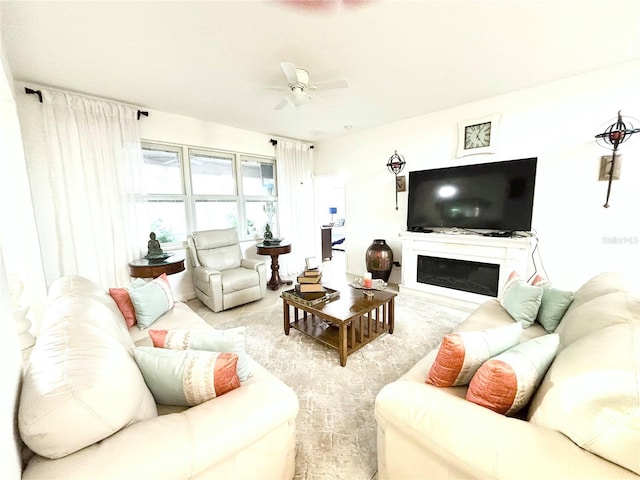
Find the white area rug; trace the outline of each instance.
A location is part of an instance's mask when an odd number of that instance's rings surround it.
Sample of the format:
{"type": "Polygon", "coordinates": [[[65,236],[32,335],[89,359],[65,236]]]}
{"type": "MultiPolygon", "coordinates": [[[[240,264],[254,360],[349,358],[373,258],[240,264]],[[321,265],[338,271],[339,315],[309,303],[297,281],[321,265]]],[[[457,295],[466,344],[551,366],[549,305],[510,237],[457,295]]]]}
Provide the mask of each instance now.
{"type": "Polygon", "coordinates": [[[469,314],[434,305],[421,298],[400,294],[396,299],[395,334],[382,336],[348,357],[346,367],[340,367],[338,352],[292,329],[289,336],[284,335],[281,303],[253,312],[242,313],[232,320],[227,319],[217,322],[214,315],[205,315],[206,321],[216,328],[228,328],[244,325],[248,327],[247,350],[250,356],[294,389],[299,398],[300,410],[297,420],[297,448],[295,480],[369,480],[375,477],[377,470],[376,441],[376,423],[374,417],[374,400],[380,389],[403,374],[417,361],[437,345],[445,334],[449,332],[469,314]]]}

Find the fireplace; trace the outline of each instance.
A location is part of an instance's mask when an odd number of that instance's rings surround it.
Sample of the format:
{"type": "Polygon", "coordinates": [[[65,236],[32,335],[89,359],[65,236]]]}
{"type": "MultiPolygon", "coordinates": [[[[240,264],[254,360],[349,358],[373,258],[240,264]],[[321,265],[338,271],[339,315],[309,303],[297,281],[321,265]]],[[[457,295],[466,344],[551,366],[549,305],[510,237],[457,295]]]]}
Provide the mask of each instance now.
{"type": "Polygon", "coordinates": [[[401,234],[402,242],[402,282],[399,287],[401,292],[409,292],[422,295],[439,304],[470,311],[491,298],[499,298],[506,281],[511,272],[516,271],[525,276],[533,272],[532,255],[536,238],[528,237],[501,238],[469,234],[459,234],[439,232],[427,233],[405,232],[401,234]]]}
{"type": "Polygon", "coordinates": [[[430,256],[418,255],[417,260],[417,282],[420,283],[493,297],[497,297],[500,265],[496,264],[430,256]]]}

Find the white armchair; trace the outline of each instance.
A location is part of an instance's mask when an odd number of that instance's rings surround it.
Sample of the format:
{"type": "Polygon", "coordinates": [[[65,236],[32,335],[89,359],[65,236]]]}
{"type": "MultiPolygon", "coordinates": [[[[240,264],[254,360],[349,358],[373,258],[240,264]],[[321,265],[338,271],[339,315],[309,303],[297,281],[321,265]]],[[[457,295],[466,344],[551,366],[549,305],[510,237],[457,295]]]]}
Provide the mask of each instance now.
{"type": "Polygon", "coordinates": [[[236,230],[231,228],[226,229],[195,232],[187,238],[192,266],[192,275],[196,296],[215,313],[225,310],[260,299],[265,295],[267,279],[265,262],[261,260],[247,259],[243,258],[236,230]]]}

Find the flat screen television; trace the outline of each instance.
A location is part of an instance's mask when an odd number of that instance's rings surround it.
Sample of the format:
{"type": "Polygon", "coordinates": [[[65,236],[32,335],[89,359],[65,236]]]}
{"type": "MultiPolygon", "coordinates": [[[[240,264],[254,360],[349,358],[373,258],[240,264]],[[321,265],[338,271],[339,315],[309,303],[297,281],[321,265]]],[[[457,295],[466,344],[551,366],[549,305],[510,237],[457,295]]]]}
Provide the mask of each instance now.
{"type": "Polygon", "coordinates": [[[457,228],[473,230],[512,231],[530,231],[531,227],[537,162],[537,157],[515,160],[415,171],[409,173],[407,226],[408,231],[426,231],[439,228],[457,228]]]}

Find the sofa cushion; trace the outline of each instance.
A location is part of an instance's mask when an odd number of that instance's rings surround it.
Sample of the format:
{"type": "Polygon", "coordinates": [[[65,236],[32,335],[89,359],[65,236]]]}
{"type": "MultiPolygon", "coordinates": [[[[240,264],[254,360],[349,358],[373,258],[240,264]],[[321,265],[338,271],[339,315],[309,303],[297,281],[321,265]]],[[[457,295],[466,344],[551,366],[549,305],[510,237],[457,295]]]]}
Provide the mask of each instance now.
{"type": "Polygon", "coordinates": [[[500,302],[504,309],[511,315],[513,319],[522,324],[523,328],[528,328],[535,322],[541,302],[543,290],[542,287],[527,284],[524,280],[519,277],[515,271],[509,277],[504,287],[500,302]]]}
{"type": "Polygon", "coordinates": [[[174,301],[172,291],[167,277],[164,273],[151,281],[141,286],[137,286],[133,285],[129,287],[128,292],[135,310],[137,325],[142,329],[147,328],[153,324],[158,318],[169,310],[174,307],[174,301]]]}
{"type": "Polygon", "coordinates": [[[530,404],[529,417],[531,422],[563,433],[579,446],[640,475],[640,384],[640,322],[637,308],[632,322],[611,325],[584,336],[561,349],[530,404]]]}
{"type": "Polygon", "coordinates": [[[638,300],[629,294],[632,283],[622,275],[613,273],[603,273],[592,278],[576,291],[574,299],[555,332],[560,335],[560,348],[570,344],[585,336],[614,324],[623,324],[632,321],[637,311],[638,300]]]}
{"type": "Polygon", "coordinates": [[[624,274],[620,272],[603,272],[593,277],[583,284],[575,293],[573,305],[578,306],[603,295],[615,292],[627,292],[634,281],[634,278],[629,278],[624,274]]]}
{"type": "Polygon", "coordinates": [[[240,267],[242,257],[242,253],[235,228],[212,230],[196,232],[192,234],[193,243],[195,247],[197,258],[201,265],[205,267],[209,270],[216,270],[220,271],[240,267]]]}
{"type": "Polygon", "coordinates": [[[226,294],[244,290],[248,288],[259,286],[260,277],[259,276],[258,271],[240,267],[222,271],[222,285],[223,293],[226,294]]]}
{"type": "Polygon", "coordinates": [[[64,277],[51,286],[45,324],[39,335],[24,373],[18,417],[18,423],[21,437],[31,450],[44,457],[60,458],[108,437],[125,426],[157,415],[155,402],[143,378],[132,357],[133,344],[115,303],[106,290],[81,277],[64,277]]]}
{"type": "Polygon", "coordinates": [[[640,300],[629,291],[629,279],[612,271],[592,278],[576,291],[575,298],[556,331],[560,336],[560,350],[531,403],[528,416],[532,422],[561,432],[582,448],[635,472],[640,475],[640,436],[637,429],[640,424],[640,353],[640,300]]]}
{"type": "Polygon", "coordinates": [[[478,368],[488,359],[512,347],[520,342],[522,331],[521,323],[512,323],[504,326],[473,332],[457,332],[446,335],[439,346],[437,354],[426,381],[438,387],[448,387],[468,384],[478,368]]]}
{"type": "Polygon", "coordinates": [[[238,358],[236,354],[230,353],[210,352],[187,350],[181,351],[147,347],[139,347],[134,350],[134,357],[154,397],[158,403],[166,405],[179,405],[190,406],[197,405],[240,387],[240,382],[236,371],[236,367],[238,358]]]}
{"type": "Polygon", "coordinates": [[[237,371],[240,381],[245,381],[250,375],[249,357],[246,353],[246,326],[221,330],[215,329],[206,329],[188,330],[184,329],[162,330],[148,330],[154,347],[178,350],[184,350],[188,349],[215,352],[230,352],[238,355],[237,371]]]}
{"type": "Polygon", "coordinates": [[[471,381],[467,392],[466,399],[502,414],[511,415],[517,412],[529,402],[552,362],[556,354],[559,343],[559,336],[555,334],[549,334],[519,344],[485,362],[477,371],[471,381]]]}

